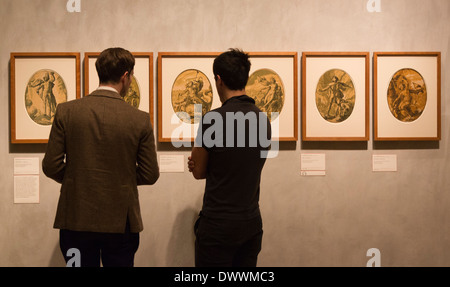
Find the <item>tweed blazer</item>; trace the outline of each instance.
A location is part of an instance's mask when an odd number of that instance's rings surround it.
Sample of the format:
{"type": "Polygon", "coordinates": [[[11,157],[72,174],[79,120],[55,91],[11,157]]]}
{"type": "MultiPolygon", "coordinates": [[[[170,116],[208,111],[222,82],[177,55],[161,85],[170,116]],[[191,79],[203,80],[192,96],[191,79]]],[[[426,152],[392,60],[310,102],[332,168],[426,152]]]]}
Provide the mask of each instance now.
{"type": "Polygon", "coordinates": [[[155,140],[149,114],[128,105],[118,93],[107,90],[97,90],[84,98],[58,104],[42,165],[44,174],[61,184],[60,196],[57,208],[54,228],[81,231],[116,233],[124,233],[128,217],[131,232],[139,232],[143,229],[137,185],[153,185],[159,177],[159,170],[155,148],[155,140]]]}

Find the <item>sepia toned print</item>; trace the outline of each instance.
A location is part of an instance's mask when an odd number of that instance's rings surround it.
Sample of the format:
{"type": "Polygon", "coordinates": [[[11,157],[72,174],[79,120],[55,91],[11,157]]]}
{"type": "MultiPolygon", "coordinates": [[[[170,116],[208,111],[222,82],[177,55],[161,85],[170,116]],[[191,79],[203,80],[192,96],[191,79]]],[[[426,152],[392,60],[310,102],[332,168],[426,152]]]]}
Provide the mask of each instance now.
{"type": "Polygon", "coordinates": [[[355,105],[355,91],[353,82],[350,76],[345,71],[338,69],[333,69],[324,73],[319,80],[316,89],[316,106],[321,116],[330,123],[340,123],[348,119],[352,113],[355,105]]]}
{"type": "Polygon", "coordinates": [[[132,81],[131,83],[128,91],[124,98],[125,101],[132,106],[136,108],[139,108],[140,102],[140,92],[139,85],[135,76],[132,76],[132,81]]]}
{"type": "Polygon", "coordinates": [[[395,73],[390,82],[387,94],[387,97],[389,108],[394,117],[400,121],[405,122],[412,122],[418,119],[422,114],[425,108],[427,101],[427,89],[423,77],[416,70],[406,68],[400,70],[395,73]]]}
{"type": "Polygon", "coordinates": [[[276,119],[282,111],[284,103],[285,95],[283,82],[278,74],[272,70],[268,69],[261,69],[256,71],[250,76],[246,87],[246,91],[247,95],[255,100],[255,104],[261,111],[266,113],[270,121],[272,121],[276,119]],[[278,113],[272,118],[272,114],[270,114],[274,112],[278,113]]]}
{"type": "Polygon", "coordinates": [[[172,106],[174,111],[180,119],[184,122],[193,124],[198,123],[201,115],[195,116],[194,104],[198,104],[202,105],[202,109],[201,114],[203,115],[211,109],[213,97],[211,83],[205,74],[198,70],[194,69],[190,69],[180,73],[173,83],[171,96],[172,100],[172,106]]]}
{"type": "Polygon", "coordinates": [[[25,93],[25,105],[28,114],[33,121],[40,125],[51,125],[53,121],[56,110],[56,106],[60,103],[67,101],[67,91],[66,86],[61,76],[55,71],[48,69],[41,69],[33,74],[29,81],[28,81],[25,93]]]}

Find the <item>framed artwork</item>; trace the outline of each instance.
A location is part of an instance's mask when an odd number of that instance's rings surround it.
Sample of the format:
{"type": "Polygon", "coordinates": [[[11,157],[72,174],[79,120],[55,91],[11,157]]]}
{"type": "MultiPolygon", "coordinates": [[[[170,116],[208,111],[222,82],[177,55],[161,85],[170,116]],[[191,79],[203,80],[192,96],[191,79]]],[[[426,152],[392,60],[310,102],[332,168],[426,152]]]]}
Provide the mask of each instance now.
{"type": "MultiPolygon", "coordinates": [[[[151,122],[154,123],[153,94],[153,53],[149,52],[131,52],[135,58],[135,63],[133,79],[128,92],[124,99],[126,102],[135,107],[150,114],[151,122]]],[[[84,96],[88,95],[98,88],[99,84],[99,80],[95,65],[96,60],[100,53],[98,52],[85,53],[84,62],[84,96]]]]}
{"type": "Polygon", "coordinates": [[[160,52],[158,55],[158,142],[192,142],[195,138],[200,120],[201,115],[220,106],[221,104],[216,91],[215,82],[212,68],[214,60],[220,53],[210,52],[203,53],[199,52],[160,52]],[[202,104],[202,109],[197,111],[195,108],[195,104],[202,104]]]}
{"type": "MultiPolygon", "coordinates": [[[[213,52],[207,53],[180,53],[167,52],[159,54],[158,63],[158,138],[160,142],[179,141],[185,142],[193,141],[197,133],[199,118],[195,116],[194,103],[202,103],[202,111],[198,111],[198,115],[204,114],[208,111],[221,105],[216,90],[212,68],[214,60],[220,53],[213,52]],[[189,94],[194,95],[192,100],[188,100],[189,94]]],[[[247,95],[255,99],[256,104],[263,112],[267,112],[272,124],[272,136],[274,140],[287,141],[295,141],[298,137],[298,116],[297,107],[298,101],[297,70],[297,52],[277,52],[273,53],[249,52],[251,67],[246,91],[247,95]]]]}
{"type": "Polygon", "coordinates": [[[57,104],[80,98],[80,53],[11,53],[10,58],[11,77],[10,82],[11,91],[10,95],[11,99],[11,143],[15,144],[28,143],[47,143],[55,113],[57,104]]]}
{"type": "Polygon", "coordinates": [[[369,141],[369,52],[338,52],[334,53],[304,52],[302,56],[302,141],[369,141]]]}
{"type": "Polygon", "coordinates": [[[374,141],[437,141],[441,139],[441,52],[376,52],[374,56],[374,141]]]}
{"type": "Polygon", "coordinates": [[[281,141],[296,141],[298,137],[298,65],[297,52],[274,52],[270,53],[262,52],[249,52],[251,67],[249,78],[246,88],[247,95],[253,98],[257,106],[264,112],[266,112],[272,125],[272,140],[281,141]]]}

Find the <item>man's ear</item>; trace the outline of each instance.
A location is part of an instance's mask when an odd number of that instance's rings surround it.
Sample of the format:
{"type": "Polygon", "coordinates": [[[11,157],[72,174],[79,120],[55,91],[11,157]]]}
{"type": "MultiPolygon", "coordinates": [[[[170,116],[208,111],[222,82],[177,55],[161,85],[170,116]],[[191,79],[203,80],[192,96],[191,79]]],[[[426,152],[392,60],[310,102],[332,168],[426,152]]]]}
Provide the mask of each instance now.
{"type": "Polygon", "coordinates": [[[218,75],[216,75],[216,85],[221,85],[223,82],[220,76],[218,75]]]}
{"type": "Polygon", "coordinates": [[[127,71],[121,76],[120,81],[121,83],[125,83],[125,81],[129,76],[129,72],[127,71]]]}

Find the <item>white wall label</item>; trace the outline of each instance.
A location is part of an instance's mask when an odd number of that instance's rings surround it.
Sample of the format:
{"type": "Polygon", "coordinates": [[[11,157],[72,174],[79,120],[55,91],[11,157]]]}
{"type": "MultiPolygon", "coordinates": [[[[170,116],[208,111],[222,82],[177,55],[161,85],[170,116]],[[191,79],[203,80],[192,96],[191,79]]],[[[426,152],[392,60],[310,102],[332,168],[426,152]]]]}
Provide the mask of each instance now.
{"type": "Polygon", "coordinates": [[[304,176],[324,176],[326,173],[326,167],[325,154],[301,154],[301,175],[304,176]]]}
{"type": "Polygon", "coordinates": [[[373,155],[372,167],[374,172],[397,172],[397,155],[373,155]]]}
{"type": "Polygon", "coordinates": [[[159,158],[159,164],[160,172],[163,173],[171,173],[184,172],[185,163],[185,159],[184,155],[160,155],[159,158]]]}
{"type": "Polygon", "coordinates": [[[39,203],[39,158],[14,158],[14,203],[39,203]]]}

